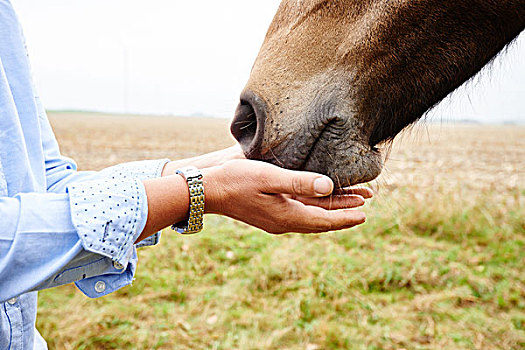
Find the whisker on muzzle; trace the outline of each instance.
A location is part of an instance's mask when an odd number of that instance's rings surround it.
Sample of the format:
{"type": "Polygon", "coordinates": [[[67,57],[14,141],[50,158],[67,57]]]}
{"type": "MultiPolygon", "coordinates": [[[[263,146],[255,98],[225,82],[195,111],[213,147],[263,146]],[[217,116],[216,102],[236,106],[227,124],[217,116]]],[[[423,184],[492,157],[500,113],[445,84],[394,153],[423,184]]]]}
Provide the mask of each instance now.
{"type": "Polygon", "coordinates": [[[240,130],[243,130],[249,128],[254,124],[256,123],[252,122],[250,123],[248,123],[248,124],[241,127],[240,126],[240,130]]]}
{"type": "Polygon", "coordinates": [[[279,164],[279,166],[284,167],[285,167],[284,163],[277,157],[271,148],[269,149],[271,150],[269,150],[273,157],[279,164]]]}

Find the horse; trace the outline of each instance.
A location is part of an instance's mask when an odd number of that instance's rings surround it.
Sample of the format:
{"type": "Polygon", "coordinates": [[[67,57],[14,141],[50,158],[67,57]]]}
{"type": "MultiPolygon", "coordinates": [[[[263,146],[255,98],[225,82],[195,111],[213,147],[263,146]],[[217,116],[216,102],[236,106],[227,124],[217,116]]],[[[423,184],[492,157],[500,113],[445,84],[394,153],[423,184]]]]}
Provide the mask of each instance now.
{"type": "Polygon", "coordinates": [[[283,0],[271,24],[254,65],[231,124],[231,131],[248,158],[266,161],[289,169],[313,171],[328,175],[340,187],[371,181],[381,173],[384,163],[381,149],[388,144],[404,129],[418,120],[440,101],[475,75],[494,58],[525,29],[525,0],[283,0]]]}

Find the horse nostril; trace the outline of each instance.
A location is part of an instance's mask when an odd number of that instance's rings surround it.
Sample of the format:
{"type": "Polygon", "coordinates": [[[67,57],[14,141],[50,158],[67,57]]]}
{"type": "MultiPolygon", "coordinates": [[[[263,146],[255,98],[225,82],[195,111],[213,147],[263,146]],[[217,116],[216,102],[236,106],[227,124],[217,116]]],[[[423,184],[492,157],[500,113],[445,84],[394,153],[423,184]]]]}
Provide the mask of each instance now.
{"type": "Polygon", "coordinates": [[[266,110],[264,102],[256,95],[250,92],[244,92],[241,97],[241,101],[237,108],[234,118],[231,125],[231,131],[236,140],[238,141],[247,157],[254,159],[260,159],[266,114],[266,110]]]}
{"type": "Polygon", "coordinates": [[[245,146],[249,146],[254,139],[257,131],[257,120],[256,116],[255,111],[251,104],[244,100],[242,100],[237,108],[234,119],[231,126],[231,131],[233,135],[245,150],[245,146]]]}

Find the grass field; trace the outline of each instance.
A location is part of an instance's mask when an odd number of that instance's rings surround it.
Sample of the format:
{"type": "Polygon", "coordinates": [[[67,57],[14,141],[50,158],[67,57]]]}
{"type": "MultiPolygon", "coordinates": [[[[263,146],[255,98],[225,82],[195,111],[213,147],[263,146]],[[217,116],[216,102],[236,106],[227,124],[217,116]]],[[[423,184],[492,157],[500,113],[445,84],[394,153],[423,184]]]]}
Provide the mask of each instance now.
{"type": "MultiPolygon", "coordinates": [[[[290,235],[274,237],[223,217],[207,217],[205,232],[193,237],[181,237],[166,231],[159,246],[140,250],[138,271],[134,285],[105,298],[90,301],[71,285],[40,293],[38,327],[52,349],[470,349],[525,349],[525,126],[432,125],[417,127],[397,141],[392,150],[387,170],[372,186],[377,192],[376,197],[365,209],[368,215],[368,223],[356,229],[319,236],[290,235]]],[[[169,157],[173,159],[191,156],[233,144],[226,121],[210,119],[123,117],[53,113],[50,117],[64,153],[76,159],[81,169],[98,169],[120,162],[142,159],[169,157]]]]}

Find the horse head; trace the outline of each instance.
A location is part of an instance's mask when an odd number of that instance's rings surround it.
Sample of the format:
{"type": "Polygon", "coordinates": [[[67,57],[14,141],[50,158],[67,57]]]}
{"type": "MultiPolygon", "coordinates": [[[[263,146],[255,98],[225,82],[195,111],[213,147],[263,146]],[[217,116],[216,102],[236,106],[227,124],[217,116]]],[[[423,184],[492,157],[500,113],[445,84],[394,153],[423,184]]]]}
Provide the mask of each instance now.
{"type": "Polygon", "coordinates": [[[372,180],[380,174],[384,163],[380,146],[392,140],[402,130],[420,118],[433,106],[474,75],[525,28],[525,2],[521,0],[419,0],[283,0],[268,32],[244,90],[231,127],[232,132],[249,158],[267,161],[286,168],[319,172],[330,176],[340,187],[372,180]]]}

